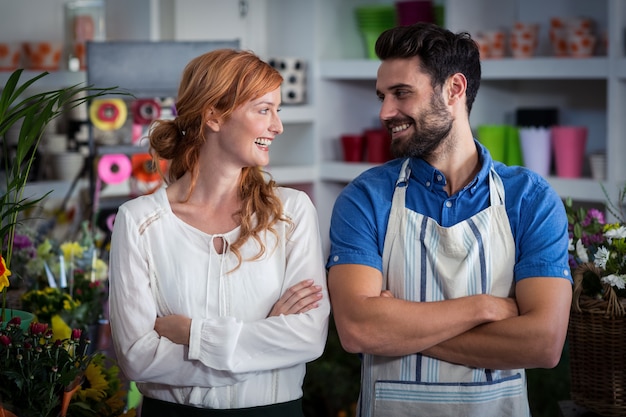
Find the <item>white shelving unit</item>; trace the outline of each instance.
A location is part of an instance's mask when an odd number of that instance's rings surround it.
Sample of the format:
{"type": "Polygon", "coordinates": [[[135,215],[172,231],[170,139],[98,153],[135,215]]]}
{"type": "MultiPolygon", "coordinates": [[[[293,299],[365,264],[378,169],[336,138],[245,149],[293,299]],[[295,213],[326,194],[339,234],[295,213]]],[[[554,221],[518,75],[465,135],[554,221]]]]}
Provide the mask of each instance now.
{"type": "MultiPolygon", "coordinates": [[[[342,162],[339,136],[345,133],[359,133],[378,124],[379,103],[375,95],[375,78],[379,62],[365,58],[365,48],[355,20],[354,7],[373,4],[393,4],[393,0],[249,0],[247,14],[241,14],[238,0],[139,0],[132,5],[122,0],[107,0],[107,34],[111,39],[194,40],[210,39],[221,34],[242,39],[242,48],[251,49],[263,57],[299,57],[309,62],[307,101],[305,105],[284,105],[281,114],[285,130],[272,147],[270,172],[280,184],[307,184],[318,209],[321,231],[326,237],[334,199],[345,184],[372,165],[342,162]],[[121,10],[127,10],[122,20],[112,17],[121,10]],[[189,15],[188,7],[193,7],[194,13],[189,15]]],[[[474,33],[481,29],[510,28],[516,20],[541,24],[538,56],[527,59],[506,58],[483,61],[483,79],[470,119],[473,128],[485,123],[511,123],[516,108],[555,107],[559,109],[561,124],[583,124],[589,127],[588,152],[603,150],[607,157],[607,177],[603,184],[613,199],[626,180],[626,69],[623,34],[626,26],[626,1],[620,0],[434,0],[445,5],[446,26],[452,30],[474,33]],[[598,34],[606,33],[608,38],[606,54],[584,59],[551,57],[548,30],[549,18],[554,17],[588,16],[595,20],[598,34]]],[[[571,179],[548,177],[549,181],[561,196],[601,204],[606,199],[598,182],[589,178],[571,179]]],[[[20,0],[0,0],[2,11],[32,9],[34,3],[55,3],[62,8],[63,0],[20,0]]],[[[48,85],[77,83],[84,79],[84,74],[60,72],[45,78],[48,85]]],[[[10,25],[0,28],[0,34],[10,30],[10,37],[31,37],[24,26],[10,25]]],[[[59,27],[37,30],[47,36],[59,27]]]]}

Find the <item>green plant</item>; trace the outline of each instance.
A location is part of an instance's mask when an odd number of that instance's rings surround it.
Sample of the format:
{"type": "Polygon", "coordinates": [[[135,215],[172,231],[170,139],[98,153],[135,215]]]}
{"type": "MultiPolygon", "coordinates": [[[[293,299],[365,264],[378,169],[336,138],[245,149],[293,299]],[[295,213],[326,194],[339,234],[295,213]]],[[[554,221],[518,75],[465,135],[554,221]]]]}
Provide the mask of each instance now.
{"type": "Polygon", "coordinates": [[[53,340],[52,330],[45,323],[31,323],[27,331],[22,330],[19,317],[15,317],[0,327],[0,396],[4,405],[19,411],[20,416],[37,417],[57,415],[60,409],[64,392],[80,383],[84,372],[91,359],[87,352],[87,343],[81,342],[81,330],[73,330],[70,338],[53,340]]]}
{"type": "MultiPolygon", "coordinates": [[[[606,224],[603,213],[593,208],[588,210],[581,208],[575,209],[571,199],[567,199],[565,204],[570,234],[569,252],[570,256],[570,266],[573,271],[581,265],[591,263],[597,267],[601,273],[600,280],[583,280],[583,290],[585,294],[594,297],[602,296],[603,284],[607,284],[611,286],[618,297],[626,297],[626,229],[621,220],[615,223],[606,224]]],[[[619,219],[622,219],[615,210],[619,210],[623,204],[626,188],[620,192],[620,201],[616,204],[607,199],[607,209],[619,219]]]]}
{"type": "MultiPolygon", "coordinates": [[[[22,70],[18,69],[11,74],[0,95],[0,136],[2,140],[2,160],[5,173],[2,195],[0,195],[0,242],[4,243],[1,254],[10,272],[16,226],[21,221],[20,214],[38,204],[45,196],[38,198],[24,198],[24,189],[29,178],[44,129],[50,122],[62,114],[65,110],[73,108],[97,97],[112,94],[125,94],[113,88],[96,88],[79,84],[64,88],[38,93],[24,97],[27,91],[37,81],[49,73],[44,72],[19,85],[22,70]],[[7,130],[21,122],[16,148],[11,150],[6,138],[7,130]]],[[[2,293],[2,308],[0,317],[4,316],[8,283],[2,280],[0,286],[2,293]]]]}
{"type": "Polygon", "coordinates": [[[95,416],[102,417],[136,417],[136,409],[132,408],[125,412],[127,391],[124,386],[121,376],[121,372],[119,368],[112,359],[101,353],[95,354],[85,371],[85,382],[75,394],[69,406],[68,415],[75,417],[91,417],[95,416]]]}

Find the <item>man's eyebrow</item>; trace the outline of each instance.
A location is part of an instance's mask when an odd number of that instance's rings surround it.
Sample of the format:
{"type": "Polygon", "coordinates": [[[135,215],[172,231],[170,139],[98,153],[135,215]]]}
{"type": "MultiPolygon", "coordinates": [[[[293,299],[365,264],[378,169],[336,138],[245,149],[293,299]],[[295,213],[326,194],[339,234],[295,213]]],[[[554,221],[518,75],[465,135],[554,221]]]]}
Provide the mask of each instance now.
{"type": "MultiPolygon", "coordinates": [[[[385,89],[390,91],[401,88],[407,88],[412,89],[412,86],[408,84],[404,83],[399,83],[392,85],[385,89]]],[[[376,94],[379,95],[383,93],[378,89],[376,89],[376,94]]]]}

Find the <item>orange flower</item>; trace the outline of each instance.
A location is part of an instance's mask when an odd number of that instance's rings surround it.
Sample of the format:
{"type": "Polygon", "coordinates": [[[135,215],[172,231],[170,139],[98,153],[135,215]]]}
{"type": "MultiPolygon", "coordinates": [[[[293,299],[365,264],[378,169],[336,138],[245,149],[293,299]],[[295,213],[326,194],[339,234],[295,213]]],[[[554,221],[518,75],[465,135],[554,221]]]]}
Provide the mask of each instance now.
{"type": "Polygon", "coordinates": [[[0,254],[0,291],[2,291],[7,287],[10,285],[8,278],[11,274],[11,272],[6,266],[5,260],[0,254]]]}

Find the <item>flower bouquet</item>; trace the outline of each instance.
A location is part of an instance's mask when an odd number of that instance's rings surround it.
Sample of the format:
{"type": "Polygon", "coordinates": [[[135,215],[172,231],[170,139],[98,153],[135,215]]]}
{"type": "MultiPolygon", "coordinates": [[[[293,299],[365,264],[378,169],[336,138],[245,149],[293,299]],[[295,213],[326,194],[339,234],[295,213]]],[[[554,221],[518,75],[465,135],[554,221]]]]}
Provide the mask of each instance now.
{"type": "MultiPolygon", "coordinates": [[[[25,196],[24,191],[31,174],[44,130],[49,123],[58,117],[67,109],[76,107],[95,98],[111,94],[126,94],[114,88],[98,88],[78,84],[65,88],[28,95],[29,90],[40,79],[49,73],[44,72],[20,84],[20,80],[23,70],[19,68],[10,75],[5,85],[0,88],[0,159],[4,174],[0,184],[0,240],[2,247],[3,268],[9,271],[12,267],[16,229],[17,225],[23,222],[25,213],[39,204],[46,197],[34,198],[25,196]],[[11,144],[6,138],[6,132],[19,125],[17,144],[11,144]]],[[[7,302],[7,292],[10,285],[7,275],[0,279],[1,303],[0,314],[4,315],[7,302]]]]}
{"type": "MultiPolygon", "coordinates": [[[[595,209],[574,208],[570,198],[565,203],[568,218],[570,237],[570,264],[573,274],[574,288],[568,336],[570,354],[571,396],[574,401],[587,409],[606,417],[626,416],[626,368],[624,352],[626,345],[626,228],[623,224],[623,218],[612,203],[608,203],[609,210],[619,221],[615,223],[606,223],[603,213],[595,209]]],[[[620,194],[620,207],[624,196],[625,188],[620,194]]]]}
{"type": "Polygon", "coordinates": [[[22,330],[19,316],[8,321],[0,323],[0,407],[9,410],[22,417],[65,416],[71,395],[79,386],[91,358],[86,352],[88,342],[81,341],[81,330],[73,330],[70,339],[54,339],[51,330],[47,324],[32,322],[26,331],[22,330]]]}
{"type": "Polygon", "coordinates": [[[55,337],[68,337],[71,327],[94,332],[93,339],[97,334],[97,325],[100,319],[104,318],[104,305],[108,295],[107,281],[108,275],[108,267],[104,261],[98,258],[96,248],[86,240],[68,241],[59,245],[47,238],[37,246],[37,254],[27,265],[28,274],[35,279],[35,287],[22,295],[21,300],[23,308],[35,314],[37,321],[51,324],[55,337]]]}
{"type": "Polygon", "coordinates": [[[126,410],[126,400],[127,392],[120,377],[120,371],[117,365],[109,358],[102,353],[95,354],[85,371],[84,378],[85,382],[76,392],[70,404],[68,414],[74,417],[88,417],[92,416],[105,417],[135,417],[136,413],[135,409],[126,410]]]}

